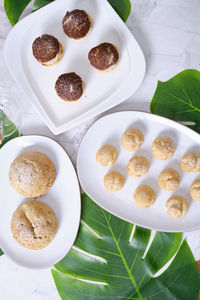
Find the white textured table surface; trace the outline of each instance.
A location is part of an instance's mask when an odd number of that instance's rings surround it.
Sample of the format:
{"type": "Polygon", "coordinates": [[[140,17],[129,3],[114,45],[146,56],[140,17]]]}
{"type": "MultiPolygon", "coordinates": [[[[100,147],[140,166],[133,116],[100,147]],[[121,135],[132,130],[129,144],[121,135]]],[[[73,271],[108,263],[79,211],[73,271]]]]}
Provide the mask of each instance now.
{"type": "MultiPolygon", "coordinates": [[[[157,80],[166,80],[182,70],[189,68],[194,68],[200,70],[200,0],[132,0],[132,12],[127,23],[128,26],[142,47],[146,57],[147,63],[147,71],[146,76],[139,90],[129,99],[120,105],[109,111],[128,110],[138,110],[149,111],[149,104],[156,87],[157,80]]],[[[39,271],[34,271],[25,269],[16,265],[4,255],[0,257],[0,300],[54,300],[59,299],[51,274],[50,269],[39,271]]],[[[5,39],[11,28],[4,11],[3,4],[3,0],[0,0],[0,86],[10,89],[14,93],[19,97],[24,115],[23,124],[21,130],[24,134],[39,134],[48,136],[55,139],[64,147],[74,163],[77,149],[80,140],[86,130],[94,121],[94,119],[82,125],[56,137],[50,132],[41,119],[37,112],[30,106],[28,101],[18,89],[8,72],[3,59],[3,48],[5,39]]],[[[197,261],[200,259],[200,230],[185,234],[187,240],[197,261]]],[[[28,7],[25,13],[29,13],[28,7]]]]}

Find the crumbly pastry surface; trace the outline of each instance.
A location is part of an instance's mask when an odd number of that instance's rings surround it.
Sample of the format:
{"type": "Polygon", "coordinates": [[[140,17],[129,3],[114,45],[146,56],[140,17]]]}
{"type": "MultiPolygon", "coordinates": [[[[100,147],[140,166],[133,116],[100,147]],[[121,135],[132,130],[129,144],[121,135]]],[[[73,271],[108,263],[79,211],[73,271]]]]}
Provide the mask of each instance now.
{"type": "Polygon", "coordinates": [[[166,205],[166,211],[169,217],[174,218],[172,219],[177,219],[181,218],[186,215],[189,206],[187,200],[182,197],[174,195],[167,200],[166,205]]]}
{"type": "Polygon", "coordinates": [[[159,136],[153,141],[152,148],[152,153],[155,158],[161,160],[166,160],[172,157],[175,151],[175,147],[174,143],[172,139],[166,136],[164,137],[159,136]]]}
{"type": "Polygon", "coordinates": [[[96,160],[100,165],[105,166],[112,166],[115,162],[117,160],[117,156],[118,156],[116,148],[111,145],[107,144],[105,145],[104,145],[97,151],[96,156],[96,160]]]}
{"type": "Polygon", "coordinates": [[[46,66],[51,66],[56,64],[62,59],[63,55],[63,48],[61,43],[59,43],[59,51],[55,58],[52,59],[45,63],[41,63],[46,66]]]}
{"type": "Polygon", "coordinates": [[[109,191],[114,192],[121,190],[123,188],[125,181],[125,177],[118,172],[116,171],[112,171],[108,173],[104,176],[104,184],[105,188],[109,191]]]}
{"type": "Polygon", "coordinates": [[[134,195],[135,204],[139,207],[142,208],[148,208],[153,205],[156,199],[156,194],[152,188],[147,185],[141,185],[135,190],[134,195]]]}
{"type": "Polygon", "coordinates": [[[83,92],[83,87],[82,80],[80,76],[73,72],[69,73],[66,73],[59,76],[55,84],[55,89],[58,96],[62,99],[66,101],[76,101],[82,96],[83,92]]]}
{"type": "Polygon", "coordinates": [[[89,18],[87,14],[84,10],[83,10],[76,9],[69,12],[67,12],[62,21],[63,30],[65,33],[69,38],[78,39],[85,37],[88,33],[90,29],[91,25],[89,18]]]}
{"type": "Polygon", "coordinates": [[[29,249],[36,250],[42,249],[46,247],[52,240],[54,238],[57,231],[57,222],[56,217],[53,211],[46,205],[40,202],[32,201],[21,204],[14,213],[12,218],[11,225],[11,229],[14,239],[24,247],[29,249]]]}
{"type": "Polygon", "coordinates": [[[15,159],[12,163],[10,167],[9,174],[9,180],[12,187],[20,194],[25,197],[30,198],[38,197],[46,193],[50,189],[53,184],[56,177],[56,172],[55,167],[51,160],[44,154],[39,152],[24,152],[15,159]]]}
{"type": "Polygon", "coordinates": [[[129,175],[136,178],[144,176],[149,170],[150,165],[148,160],[145,157],[141,156],[136,156],[131,159],[130,159],[126,170],[129,175]]]}
{"type": "Polygon", "coordinates": [[[140,130],[133,128],[126,130],[124,134],[122,135],[121,139],[121,143],[124,149],[126,149],[128,151],[135,151],[139,149],[140,149],[141,145],[144,141],[143,133],[140,130]]]}
{"type": "Polygon", "coordinates": [[[190,188],[190,195],[192,199],[196,201],[200,201],[200,179],[195,180],[191,185],[190,188]]]}
{"type": "Polygon", "coordinates": [[[160,174],[158,178],[158,183],[160,188],[165,190],[168,191],[173,191],[177,189],[179,187],[180,183],[180,177],[179,173],[175,170],[171,168],[166,168],[168,169],[163,170],[160,174]]]}
{"type": "Polygon", "coordinates": [[[200,172],[200,154],[199,154],[195,152],[187,152],[182,158],[180,164],[181,169],[185,172],[200,172]]]}
{"type": "Polygon", "coordinates": [[[45,34],[40,37],[36,38],[33,43],[32,48],[33,54],[37,61],[44,65],[52,65],[56,63],[61,59],[63,54],[63,50],[62,46],[57,39],[53,36],[51,35],[45,34]]]}
{"type": "Polygon", "coordinates": [[[112,67],[117,64],[118,60],[119,60],[119,56],[118,52],[116,48],[113,44],[105,42],[106,43],[101,43],[101,44],[91,49],[88,54],[88,58],[92,66],[101,71],[104,71],[110,69],[111,71],[111,67],[112,67]]]}

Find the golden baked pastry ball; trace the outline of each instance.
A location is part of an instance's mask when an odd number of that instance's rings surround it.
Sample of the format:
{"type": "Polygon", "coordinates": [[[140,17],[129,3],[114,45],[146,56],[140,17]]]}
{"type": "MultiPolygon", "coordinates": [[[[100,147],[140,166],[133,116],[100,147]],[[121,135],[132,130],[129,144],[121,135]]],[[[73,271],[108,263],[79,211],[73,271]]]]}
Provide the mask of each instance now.
{"type": "Polygon", "coordinates": [[[129,160],[129,162],[127,168],[127,172],[130,176],[135,177],[137,178],[145,175],[148,171],[150,166],[149,161],[144,157],[136,156],[129,160]]]}
{"type": "Polygon", "coordinates": [[[139,207],[142,208],[148,208],[153,205],[156,199],[156,194],[152,188],[146,185],[141,185],[135,190],[134,195],[135,204],[139,207]]]}
{"type": "Polygon", "coordinates": [[[101,164],[99,165],[106,166],[112,166],[115,162],[117,159],[118,153],[117,155],[117,150],[111,145],[107,144],[105,145],[104,145],[97,151],[96,156],[96,161],[101,164]]]}
{"type": "Polygon", "coordinates": [[[181,169],[185,172],[200,172],[200,154],[199,154],[195,152],[187,152],[182,158],[180,164],[181,169]]]}
{"type": "Polygon", "coordinates": [[[182,197],[174,195],[167,200],[166,205],[166,209],[168,216],[175,219],[180,218],[181,218],[186,215],[189,206],[187,200],[182,197]]]}
{"type": "Polygon", "coordinates": [[[196,180],[195,180],[190,187],[190,194],[192,199],[198,201],[200,201],[200,179],[196,180]]]}
{"type": "Polygon", "coordinates": [[[104,185],[107,190],[113,192],[115,192],[123,188],[125,181],[125,177],[118,172],[116,171],[112,171],[108,173],[104,176],[104,185]]]}
{"type": "Polygon", "coordinates": [[[57,231],[57,222],[56,217],[52,210],[46,205],[40,202],[32,201],[21,204],[14,213],[12,218],[11,225],[11,229],[14,239],[24,247],[35,250],[42,249],[46,247],[52,240],[54,238],[57,231]]]}
{"type": "Polygon", "coordinates": [[[122,135],[121,139],[121,143],[125,150],[126,149],[128,151],[134,151],[138,150],[141,146],[141,145],[144,141],[143,133],[140,130],[132,128],[127,130],[126,130],[124,134],[122,135]]]}
{"type": "Polygon", "coordinates": [[[165,190],[168,191],[172,191],[176,190],[179,186],[180,182],[180,177],[179,173],[175,170],[171,168],[166,168],[168,169],[163,170],[160,174],[158,178],[158,183],[160,188],[165,190]]]}
{"type": "Polygon", "coordinates": [[[152,148],[152,153],[155,158],[161,160],[166,160],[172,157],[175,151],[175,147],[174,143],[172,139],[166,136],[167,137],[163,137],[159,136],[153,141],[152,148]]]}
{"type": "Polygon", "coordinates": [[[9,178],[11,186],[20,194],[25,197],[30,198],[38,197],[46,193],[50,189],[53,184],[56,177],[56,172],[54,164],[52,162],[46,155],[39,152],[24,152],[15,159],[12,163],[10,167],[9,174],[9,178]]]}

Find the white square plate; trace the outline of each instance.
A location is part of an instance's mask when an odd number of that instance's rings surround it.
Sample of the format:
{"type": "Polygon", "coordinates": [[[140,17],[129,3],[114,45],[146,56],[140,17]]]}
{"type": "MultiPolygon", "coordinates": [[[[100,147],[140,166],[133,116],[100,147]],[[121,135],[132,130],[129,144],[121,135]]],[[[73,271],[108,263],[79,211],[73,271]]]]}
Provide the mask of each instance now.
{"type": "Polygon", "coordinates": [[[59,134],[104,111],[118,104],[126,99],[134,93],[142,82],[145,72],[145,60],[141,49],[137,42],[126,26],[107,1],[108,0],[57,0],[25,18],[14,27],[9,34],[6,41],[4,51],[5,60],[12,75],[19,86],[25,93],[27,97],[43,118],[50,130],[55,134],[59,134]],[[62,43],[64,50],[64,55],[60,62],[54,66],[45,67],[36,61],[32,53],[32,44],[36,37],[40,36],[45,33],[53,35],[62,43]],[[111,72],[102,74],[91,66],[88,59],[88,54],[89,50],[102,42],[110,42],[117,46],[120,56],[119,62],[115,69],[111,72]],[[62,30],[62,20],[66,12],[76,8],[81,9],[86,11],[92,19],[92,26],[91,30],[87,36],[80,40],[69,39],[62,30]],[[71,103],[64,101],[57,96],[54,86],[59,75],[68,72],[75,72],[80,75],[83,80],[85,86],[83,95],[78,101],[71,103]]]}

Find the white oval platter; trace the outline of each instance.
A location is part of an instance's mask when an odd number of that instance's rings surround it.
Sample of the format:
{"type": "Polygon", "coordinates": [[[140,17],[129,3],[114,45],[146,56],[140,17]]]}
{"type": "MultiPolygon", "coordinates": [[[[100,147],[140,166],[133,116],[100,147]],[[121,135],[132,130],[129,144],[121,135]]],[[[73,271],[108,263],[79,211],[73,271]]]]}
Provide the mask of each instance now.
{"type": "Polygon", "coordinates": [[[62,147],[50,138],[39,136],[23,136],[14,139],[6,143],[0,150],[0,160],[1,164],[0,173],[0,184],[1,188],[0,207],[0,226],[1,230],[0,239],[0,248],[13,260],[17,263],[23,266],[34,269],[41,269],[49,267],[55,264],[65,256],[72,246],[76,237],[79,226],[80,218],[80,193],[79,186],[76,174],[72,164],[68,156],[62,147]],[[54,239],[47,247],[41,250],[31,250],[23,247],[12,237],[11,226],[12,215],[19,205],[26,201],[33,200],[25,198],[19,194],[10,186],[9,179],[9,170],[11,162],[21,153],[27,151],[34,151],[44,153],[51,159],[55,166],[56,170],[56,179],[52,187],[47,193],[36,200],[47,204],[54,212],[57,218],[58,224],[58,229],[54,239]]]}
{"type": "Polygon", "coordinates": [[[171,120],[155,115],[147,113],[134,111],[125,111],[108,115],[100,119],[91,126],[84,136],[79,149],[77,159],[78,176],[83,190],[99,205],[113,214],[129,222],[148,228],[160,231],[171,232],[178,232],[189,231],[200,228],[200,202],[192,200],[189,194],[189,187],[195,179],[200,178],[200,173],[183,173],[179,165],[181,157],[188,151],[196,151],[200,153],[200,138],[199,134],[184,126],[171,120]],[[152,155],[151,148],[153,140],[159,135],[171,137],[175,141],[176,150],[172,158],[165,161],[156,160],[152,155]],[[181,219],[175,220],[168,217],[165,210],[165,204],[168,198],[174,194],[185,197],[189,203],[189,209],[187,215],[181,219]],[[176,169],[181,174],[181,183],[179,188],[173,192],[169,192],[159,189],[157,179],[161,171],[168,167],[176,169]],[[157,197],[155,204],[151,207],[147,209],[142,209],[137,207],[134,202],[133,197],[134,190],[141,184],[146,184],[150,186],[155,190],[157,197]],[[121,145],[120,139],[122,135],[128,128],[138,128],[144,133],[144,142],[139,150],[135,152],[127,152],[121,145]],[[149,172],[144,176],[140,178],[131,178],[126,172],[126,167],[130,158],[136,155],[141,155],[147,157],[151,165],[149,172]],[[96,161],[96,152],[103,144],[110,144],[117,148],[118,154],[118,159],[112,167],[102,167],[96,161]],[[104,188],[103,181],[104,175],[111,170],[116,170],[122,173],[125,177],[126,181],[122,190],[114,193],[108,191],[104,188]]]}

